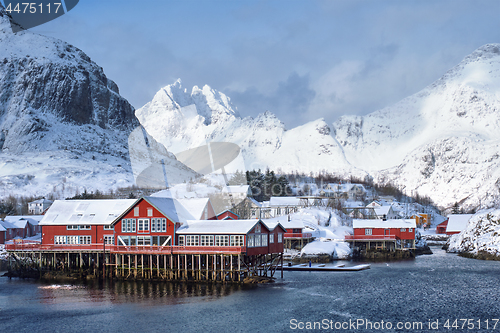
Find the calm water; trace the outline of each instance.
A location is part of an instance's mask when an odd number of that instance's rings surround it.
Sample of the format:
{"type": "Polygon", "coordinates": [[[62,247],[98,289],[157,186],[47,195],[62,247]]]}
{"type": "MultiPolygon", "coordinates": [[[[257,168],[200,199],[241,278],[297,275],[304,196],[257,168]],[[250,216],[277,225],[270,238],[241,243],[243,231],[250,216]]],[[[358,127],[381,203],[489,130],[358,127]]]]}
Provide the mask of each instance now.
{"type": "Polygon", "coordinates": [[[301,323],[323,322],[322,331],[364,332],[500,332],[500,323],[493,329],[494,319],[500,319],[500,262],[481,261],[462,258],[435,248],[435,255],[421,256],[414,260],[372,264],[372,269],[358,272],[285,272],[284,280],[272,285],[252,287],[131,282],[110,284],[56,285],[0,277],[0,332],[257,332],[285,332],[300,331],[301,323]],[[472,319],[469,330],[458,320],[456,328],[451,327],[453,319],[472,319]],[[396,329],[397,323],[418,326],[396,329]],[[349,321],[361,325],[356,329],[348,328],[349,321]],[[429,320],[436,325],[438,329],[429,329],[429,320]],[[447,319],[451,319],[449,329],[444,328],[447,319]]]}

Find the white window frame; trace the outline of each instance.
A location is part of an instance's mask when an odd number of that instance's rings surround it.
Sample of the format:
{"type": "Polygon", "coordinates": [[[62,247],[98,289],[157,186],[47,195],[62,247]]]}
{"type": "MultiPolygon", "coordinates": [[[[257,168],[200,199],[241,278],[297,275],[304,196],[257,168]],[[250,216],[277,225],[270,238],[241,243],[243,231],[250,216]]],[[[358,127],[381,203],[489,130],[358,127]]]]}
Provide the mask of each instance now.
{"type": "Polygon", "coordinates": [[[215,238],[215,246],[229,246],[229,236],[227,235],[216,235],[215,238]]]}
{"type": "Polygon", "coordinates": [[[54,236],[54,244],[56,245],[63,244],[67,244],[67,236],[63,236],[57,235],[58,236],[54,236]]]}
{"type": "Polygon", "coordinates": [[[112,225],[104,225],[103,228],[103,230],[114,230],[114,226],[112,225]]]}
{"type": "Polygon", "coordinates": [[[231,235],[230,238],[230,246],[240,246],[238,247],[244,246],[244,236],[242,235],[231,235]]]}
{"type": "Polygon", "coordinates": [[[138,232],[149,232],[149,219],[142,218],[137,220],[137,228],[138,232]]]}
{"type": "Polygon", "coordinates": [[[270,234],[269,235],[269,243],[272,244],[274,243],[274,234],[272,233],[270,234]]]}
{"type": "Polygon", "coordinates": [[[247,240],[247,247],[254,247],[254,235],[248,235],[247,240]]]}
{"type": "Polygon", "coordinates": [[[183,235],[179,236],[178,237],[178,244],[179,242],[178,246],[185,246],[185,236],[183,235]]]}
{"type": "Polygon", "coordinates": [[[373,230],[370,228],[365,228],[365,235],[372,235],[373,230]]]}
{"type": "Polygon", "coordinates": [[[197,235],[186,235],[185,239],[186,241],[186,246],[199,246],[199,236],[197,235]]]}
{"type": "Polygon", "coordinates": [[[147,215],[148,217],[152,217],[153,215],[153,209],[151,208],[147,208],[147,215]]]}
{"type": "Polygon", "coordinates": [[[92,240],[91,236],[87,235],[81,235],[79,239],[79,244],[84,245],[86,245],[91,244],[91,238],[92,240]]]}
{"type": "Polygon", "coordinates": [[[108,245],[114,245],[114,235],[104,235],[103,239],[105,244],[108,245]]]}
{"type": "Polygon", "coordinates": [[[260,234],[256,234],[254,240],[254,246],[256,247],[260,247],[262,246],[261,241],[261,236],[260,234]]]}
{"type": "Polygon", "coordinates": [[[203,246],[214,246],[214,236],[212,235],[201,235],[200,238],[200,245],[203,246]]]}
{"type": "Polygon", "coordinates": [[[282,243],[283,241],[283,233],[278,233],[278,243],[282,243]]]}
{"type": "Polygon", "coordinates": [[[66,242],[68,244],[79,244],[79,236],[77,235],[69,235],[68,237],[67,235],[66,242]]]}
{"type": "Polygon", "coordinates": [[[262,234],[261,237],[261,242],[262,246],[268,246],[268,241],[267,234],[262,234]]]}
{"type": "Polygon", "coordinates": [[[406,232],[406,228],[402,228],[401,227],[400,232],[406,232]]]}
{"type": "Polygon", "coordinates": [[[138,217],[139,215],[139,207],[135,207],[134,210],[134,217],[138,217]]]}

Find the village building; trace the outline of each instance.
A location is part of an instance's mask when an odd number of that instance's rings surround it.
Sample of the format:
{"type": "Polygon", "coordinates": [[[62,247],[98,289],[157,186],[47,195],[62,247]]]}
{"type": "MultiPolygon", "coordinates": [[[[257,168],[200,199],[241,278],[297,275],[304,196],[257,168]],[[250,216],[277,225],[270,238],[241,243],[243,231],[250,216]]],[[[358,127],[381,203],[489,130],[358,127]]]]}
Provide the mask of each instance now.
{"type": "Polygon", "coordinates": [[[0,225],[6,230],[5,235],[5,242],[13,239],[22,239],[34,236],[41,233],[41,227],[39,223],[43,217],[43,215],[27,215],[25,216],[6,216],[4,220],[0,221],[0,225]]]}
{"type": "Polygon", "coordinates": [[[184,198],[182,199],[175,199],[196,219],[203,220],[207,220],[216,219],[217,217],[211,202],[209,198],[184,198]]]}
{"type": "Polygon", "coordinates": [[[450,214],[448,217],[448,222],[446,230],[446,234],[449,235],[457,234],[464,230],[468,222],[473,215],[474,214],[450,214]]]}
{"type": "Polygon", "coordinates": [[[0,244],[5,244],[6,238],[6,230],[1,224],[0,226],[0,244]]]}
{"type": "Polygon", "coordinates": [[[448,226],[448,219],[446,219],[446,220],[436,226],[436,234],[446,234],[447,224],[448,226]]]}
{"type": "Polygon", "coordinates": [[[349,235],[345,237],[346,241],[351,243],[352,247],[355,247],[365,251],[369,249],[384,249],[392,251],[399,250],[415,249],[415,233],[416,223],[414,219],[394,219],[390,220],[372,219],[355,219],[353,222],[353,235],[349,235]]]}
{"type": "Polygon", "coordinates": [[[43,198],[28,203],[28,210],[29,214],[36,215],[41,215],[50,207],[53,202],[53,201],[43,198]]]}
{"type": "Polygon", "coordinates": [[[354,200],[364,199],[367,192],[363,184],[354,184],[350,183],[342,184],[330,183],[324,186],[323,190],[320,190],[320,194],[327,197],[342,198],[354,200]]]}
{"type": "Polygon", "coordinates": [[[111,245],[115,243],[114,231],[111,223],[128,208],[133,205],[136,201],[135,199],[101,199],[99,200],[56,200],[43,217],[39,224],[43,227],[42,240],[42,245],[65,245],[78,246],[83,245],[88,246],[92,244],[103,243],[111,245]]]}
{"type": "Polygon", "coordinates": [[[224,211],[217,215],[217,220],[239,220],[240,218],[240,216],[235,213],[231,210],[228,209],[224,211]]]}

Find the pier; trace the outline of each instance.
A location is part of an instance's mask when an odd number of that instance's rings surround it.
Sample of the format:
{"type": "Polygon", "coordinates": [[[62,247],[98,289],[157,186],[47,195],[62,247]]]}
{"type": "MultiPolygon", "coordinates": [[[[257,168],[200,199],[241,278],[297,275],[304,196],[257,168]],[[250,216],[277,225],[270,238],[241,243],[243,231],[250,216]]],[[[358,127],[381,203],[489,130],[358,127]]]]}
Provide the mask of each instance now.
{"type": "Polygon", "coordinates": [[[24,277],[43,277],[45,273],[52,272],[60,274],[76,275],[82,278],[90,277],[108,279],[131,279],[184,281],[242,282],[245,278],[254,276],[265,277],[273,277],[279,270],[283,278],[283,253],[252,255],[246,255],[246,247],[229,246],[225,247],[184,246],[119,246],[103,244],[71,245],[11,244],[7,244],[6,249],[9,253],[9,274],[24,277]]]}

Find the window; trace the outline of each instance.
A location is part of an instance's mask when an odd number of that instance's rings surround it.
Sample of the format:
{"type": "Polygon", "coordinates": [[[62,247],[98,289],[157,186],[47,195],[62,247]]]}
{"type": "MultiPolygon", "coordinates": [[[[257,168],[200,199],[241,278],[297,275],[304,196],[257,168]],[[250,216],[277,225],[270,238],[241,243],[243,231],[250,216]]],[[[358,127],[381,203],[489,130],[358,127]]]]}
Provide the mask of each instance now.
{"type": "Polygon", "coordinates": [[[215,246],[229,246],[229,236],[225,235],[216,235],[215,238],[215,246]]]}
{"type": "Polygon", "coordinates": [[[365,229],[365,235],[372,235],[372,229],[365,229]]]}
{"type": "Polygon", "coordinates": [[[79,244],[79,236],[67,236],[67,243],[70,244],[79,244]]]}
{"type": "Polygon", "coordinates": [[[261,235],[259,234],[260,235],[255,235],[254,246],[256,247],[260,247],[261,245],[261,235]]]}
{"type": "Polygon", "coordinates": [[[159,245],[162,246],[170,246],[171,244],[171,236],[158,236],[159,238],[159,245]]]}
{"type": "Polygon", "coordinates": [[[54,244],[66,244],[66,236],[54,236],[54,244]]]}
{"type": "Polygon", "coordinates": [[[402,232],[406,232],[406,228],[401,228],[400,231],[402,232]]]}
{"type": "Polygon", "coordinates": [[[408,231],[411,232],[413,231],[412,228],[409,228],[408,231]]]}
{"type": "Polygon", "coordinates": [[[77,225],[68,225],[67,228],[67,230],[78,230],[79,228],[79,226],[77,225]]]}
{"type": "Polygon", "coordinates": [[[151,236],[137,236],[137,245],[140,246],[150,246],[151,244],[151,236]]]}
{"type": "Polygon", "coordinates": [[[247,238],[247,246],[249,247],[253,247],[254,245],[254,235],[249,235],[247,238]]]}
{"type": "Polygon", "coordinates": [[[259,223],[255,228],[254,231],[256,233],[260,233],[261,231],[261,227],[259,223]]]}
{"type": "Polygon", "coordinates": [[[198,246],[199,244],[199,236],[197,235],[187,235],[186,238],[186,246],[198,246]]]}
{"type": "Polygon", "coordinates": [[[139,216],[139,207],[135,207],[134,210],[134,216],[137,216],[135,217],[139,216]]]}
{"type": "Polygon", "coordinates": [[[91,244],[91,236],[80,236],[79,241],[80,244],[91,244]]]}
{"type": "Polygon", "coordinates": [[[135,232],[136,230],[136,220],[134,219],[123,219],[122,222],[122,232],[135,232]]]}
{"type": "Polygon", "coordinates": [[[200,245],[203,246],[213,246],[214,244],[214,237],[211,235],[201,235],[200,238],[200,245]]]}
{"type": "Polygon", "coordinates": [[[166,232],[166,220],[164,217],[163,219],[157,218],[152,218],[151,221],[151,231],[154,232],[166,232]]]}
{"type": "Polygon", "coordinates": [[[274,243],[274,234],[269,234],[269,243],[272,243],[270,244],[274,243]]]}
{"type": "Polygon", "coordinates": [[[185,244],[185,236],[179,236],[178,239],[179,246],[184,246],[185,244]]]}
{"type": "Polygon", "coordinates": [[[148,217],[152,217],[153,215],[153,209],[152,208],[148,208],[147,211],[147,215],[148,217]]]}
{"type": "Polygon", "coordinates": [[[231,237],[230,235],[230,246],[244,246],[244,236],[240,235],[235,235],[237,236],[232,235],[231,237]]]}
{"type": "Polygon", "coordinates": [[[283,233],[278,233],[278,243],[282,243],[283,239],[283,233]]]}
{"type": "Polygon", "coordinates": [[[138,219],[138,231],[149,231],[149,219],[138,219]]]}
{"type": "Polygon", "coordinates": [[[106,230],[114,230],[114,226],[110,225],[104,225],[103,229],[106,230]]]}
{"type": "Polygon", "coordinates": [[[80,230],[91,230],[91,226],[89,225],[80,225],[80,230]]]}
{"type": "Polygon", "coordinates": [[[268,245],[268,241],[267,234],[262,234],[261,236],[261,240],[262,246],[266,246],[268,245]]]}
{"type": "Polygon", "coordinates": [[[104,244],[110,245],[114,245],[114,236],[112,235],[104,235],[104,244]]]}

